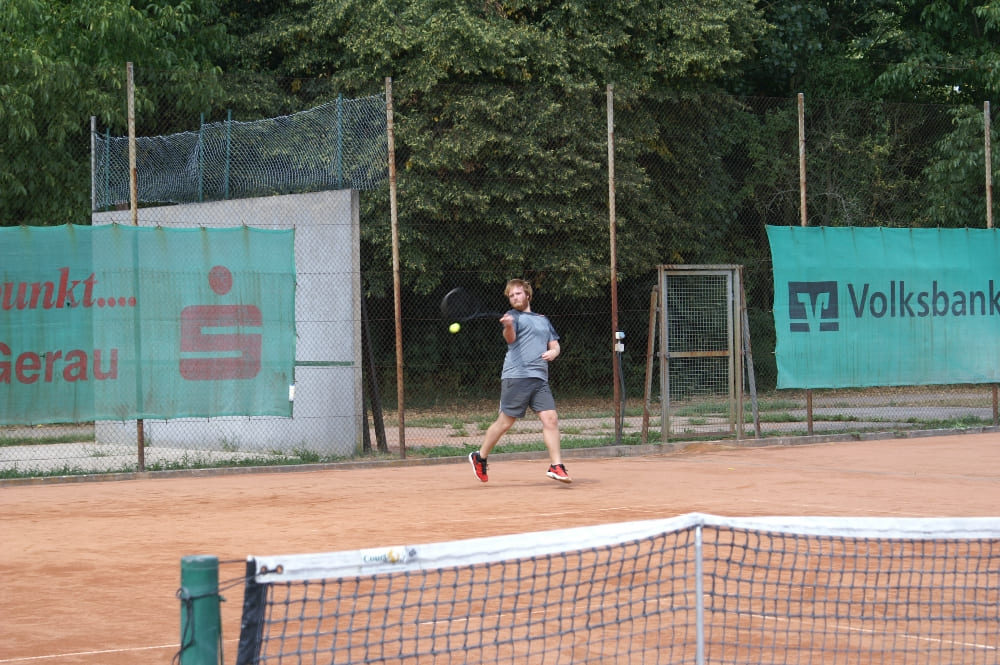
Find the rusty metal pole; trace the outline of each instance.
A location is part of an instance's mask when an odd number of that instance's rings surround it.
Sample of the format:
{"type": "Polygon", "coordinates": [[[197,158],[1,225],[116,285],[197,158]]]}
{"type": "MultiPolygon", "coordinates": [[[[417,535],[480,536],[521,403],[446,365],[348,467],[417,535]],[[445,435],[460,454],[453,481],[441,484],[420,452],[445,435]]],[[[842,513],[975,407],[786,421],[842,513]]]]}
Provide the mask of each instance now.
{"type": "Polygon", "coordinates": [[[616,216],[614,154],[614,119],[613,84],[608,84],[606,94],[607,102],[607,135],[609,206],[610,277],[612,343],[613,387],[614,415],[616,427],[616,443],[621,443],[624,415],[622,404],[623,391],[621,386],[622,380],[622,371],[620,366],[618,349],[621,345],[619,334],[617,281],[616,216]]]}
{"type": "MultiPolygon", "coordinates": [[[[805,142],[804,109],[804,94],[799,92],[797,96],[798,108],[798,132],[799,154],[800,208],[800,223],[802,227],[808,226],[807,217],[807,204],[805,142]]],[[[813,432],[813,399],[812,389],[808,389],[806,394],[807,400],[806,408],[807,414],[807,430],[810,436],[813,432]]]]}
{"type": "MultiPolygon", "coordinates": [[[[993,220],[992,187],[993,182],[992,175],[991,125],[990,101],[984,101],[984,143],[986,199],[986,225],[988,229],[992,229],[994,225],[993,220]]],[[[993,384],[991,388],[993,407],[993,423],[995,427],[1000,421],[1000,414],[998,414],[998,384],[993,384]]]]}
{"type": "Polygon", "coordinates": [[[403,357],[402,336],[401,291],[398,219],[397,196],[397,184],[394,154],[394,138],[392,80],[390,76],[385,78],[387,124],[388,158],[391,228],[395,325],[398,430],[398,436],[401,458],[406,458],[405,434],[403,357]]]}
{"type": "MultiPolygon", "coordinates": [[[[127,98],[130,198],[131,222],[133,226],[138,226],[138,218],[137,159],[135,119],[135,96],[133,62],[127,62],[127,98]]],[[[145,469],[144,446],[144,420],[140,417],[136,420],[137,434],[137,470],[142,473],[145,469]]],[[[141,379],[137,379],[137,409],[141,411],[142,403],[141,379]]],[[[137,352],[137,377],[141,376],[138,369],[142,359],[137,352]]],[[[141,327],[136,330],[138,340],[141,335],[141,327]]],[[[142,347],[137,343],[137,351],[142,347]]],[[[134,268],[138,272],[138,264],[134,268]]]]}

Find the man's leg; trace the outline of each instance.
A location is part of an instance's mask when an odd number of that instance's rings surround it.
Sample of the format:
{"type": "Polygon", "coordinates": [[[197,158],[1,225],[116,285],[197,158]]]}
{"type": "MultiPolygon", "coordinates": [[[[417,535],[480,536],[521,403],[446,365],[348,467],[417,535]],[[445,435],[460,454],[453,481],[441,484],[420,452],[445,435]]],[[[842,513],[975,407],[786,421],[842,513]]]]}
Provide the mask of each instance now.
{"type": "Polygon", "coordinates": [[[488,429],[480,449],[469,454],[469,460],[478,479],[484,483],[488,481],[488,468],[487,457],[504,433],[509,430],[516,420],[514,417],[505,414],[501,411],[496,420],[488,429]]]}
{"type": "Polygon", "coordinates": [[[483,459],[487,458],[489,454],[503,435],[511,428],[517,419],[506,414],[501,411],[494,423],[490,425],[485,435],[483,443],[479,450],[479,454],[483,459]]]}
{"type": "Polygon", "coordinates": [[[554,409],[539,412],[538,415],[543,427],[543,439],[549,455],[551,463],[546,475],[561,482],[568,483],[573,482],[561,460],[560,437],[557,414],[554,409]]]}
{"type": "Polygon", "coordinates": [[[537,414],[542,425],[542,430],[543,440],[549,455],[552,464],[561,464],[561,455],[560,434],[558,422],[558,416],[556,410],[545,410],[537,414]]]}

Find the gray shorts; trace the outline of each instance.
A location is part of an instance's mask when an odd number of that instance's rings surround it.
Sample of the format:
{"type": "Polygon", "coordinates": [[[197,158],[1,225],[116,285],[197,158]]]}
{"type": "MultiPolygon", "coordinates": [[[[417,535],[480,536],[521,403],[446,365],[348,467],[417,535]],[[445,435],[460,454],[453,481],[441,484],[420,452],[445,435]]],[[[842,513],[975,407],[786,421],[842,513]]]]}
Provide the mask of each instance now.
{"type": "Polygon", "coordinates": [[[547,380],[536,378],[515,378],[513,379],[502,379],[501,384],[500,411],[513,418],[522,418],[525,414],[528,406],[536,413],[556,409],[555,402],[547,380]]]}

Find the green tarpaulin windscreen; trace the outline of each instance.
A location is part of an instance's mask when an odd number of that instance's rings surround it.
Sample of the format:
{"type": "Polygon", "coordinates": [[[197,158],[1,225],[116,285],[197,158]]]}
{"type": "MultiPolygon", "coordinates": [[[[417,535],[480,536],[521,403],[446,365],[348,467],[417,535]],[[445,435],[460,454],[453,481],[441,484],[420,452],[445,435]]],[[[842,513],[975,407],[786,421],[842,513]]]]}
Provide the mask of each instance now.
{"type": "Polygon", "coordinates": [[[245,227],[218,229],[164,229],[114,225],[0,228],[0,422],[7,424],[244,415],[292,415],[287,388],[292,383],[295,354],[295,279],[293,230],[258,230],[245,227]]]}
{"type": "Polygon", "coordinates": [[[1000,233],[991,229],[907,229],[801,227],[767,227],[773,265],[778,388],[823,388],[1000,382],[1000,233]]]}

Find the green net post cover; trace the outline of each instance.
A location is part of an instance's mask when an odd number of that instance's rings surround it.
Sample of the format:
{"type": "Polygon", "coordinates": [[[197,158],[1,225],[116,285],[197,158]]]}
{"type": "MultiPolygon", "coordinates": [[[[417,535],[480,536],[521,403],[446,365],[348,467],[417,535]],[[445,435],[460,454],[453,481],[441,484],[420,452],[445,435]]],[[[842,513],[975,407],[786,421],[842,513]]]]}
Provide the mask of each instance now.
{"type": "Polygon", "coordinates": [[[181,587],[178,593],[181,603],[180,627],[181,627],[180,665],[216,665],[220,662],[221,628],[220,596],[218,586],[219,565],[217,557],[206,555],[184,556],[181,561],[181,587]]]}

